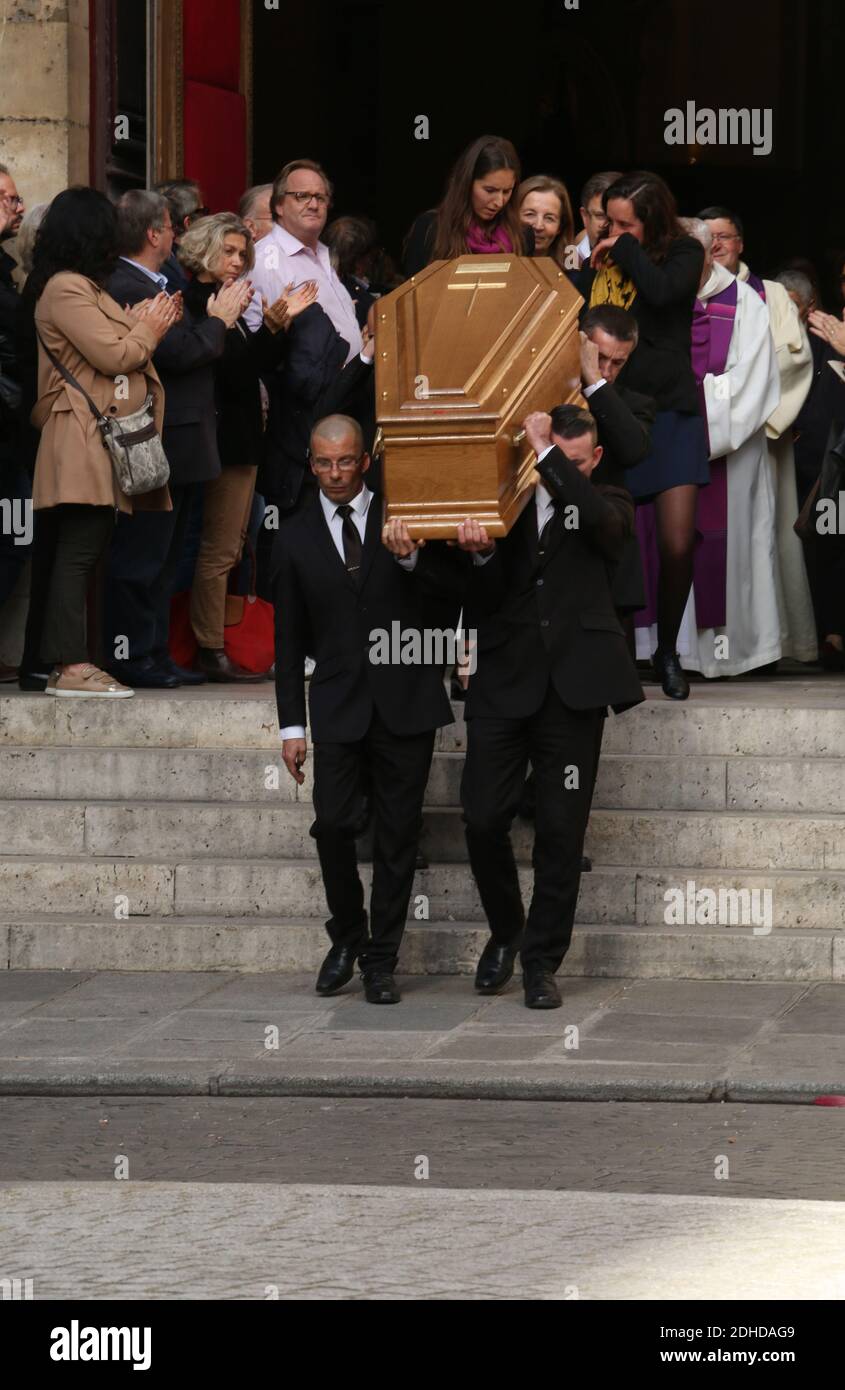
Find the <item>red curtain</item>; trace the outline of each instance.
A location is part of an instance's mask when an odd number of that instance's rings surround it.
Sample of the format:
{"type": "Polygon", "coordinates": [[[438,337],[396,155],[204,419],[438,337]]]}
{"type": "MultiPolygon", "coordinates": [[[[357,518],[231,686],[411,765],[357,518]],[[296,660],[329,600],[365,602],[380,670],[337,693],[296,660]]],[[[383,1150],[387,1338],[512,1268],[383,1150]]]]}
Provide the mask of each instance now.
{"type": "Polygon", "coordinates": [[[184,105],[184,176],[198,180],[206,203],[212,211],[234,210],[247,182],[246,99],[239,93],[241,57],[241,0],[183,0],[184,105]]]}

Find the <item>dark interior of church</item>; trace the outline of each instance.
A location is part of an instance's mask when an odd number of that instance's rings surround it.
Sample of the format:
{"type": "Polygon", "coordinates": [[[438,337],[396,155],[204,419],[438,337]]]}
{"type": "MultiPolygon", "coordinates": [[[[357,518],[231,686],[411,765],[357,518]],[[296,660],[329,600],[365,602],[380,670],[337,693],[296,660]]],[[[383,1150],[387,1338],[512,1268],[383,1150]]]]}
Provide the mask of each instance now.
{"type": "Polygon", "coordinates": [[[265,0],[254,0],[253,174],[256,181],[268,180],[290,158],[309,156],[324,164],[336,184],[333,215],[363,213],[376,219],[384,246],[396,258],[414,215],[438,202],[449,166],[463,146],[485,131],[506,136],[516,144],[525,175],[543,172],[564,178],[574,201],[585,178],[600,168],[654,168],[669,181],[686,216],[716,202],[736,208],[746,224],[746,259],[759,274],[774,275],[790,257],[807,256],[817,265],[828,306],[838,307],[838,273],[845,244],[845,191],[831,178],[833,134],[840,118],[833,102],[841,87],[841,55],[845,48],[845,7],[840,0],[752,0],[725,10],[681,0],[577,0],[537,0],[533,5],[468,7],[355,0],[266,7],[265,0]],[[764,157],[740,145],[666,145],[664,112],[694,101],[698,108],[753,108],[772,111],[773,151],[764,157]],[[415,139],[415,120],[428,117],[429,139],[415,139]]]}

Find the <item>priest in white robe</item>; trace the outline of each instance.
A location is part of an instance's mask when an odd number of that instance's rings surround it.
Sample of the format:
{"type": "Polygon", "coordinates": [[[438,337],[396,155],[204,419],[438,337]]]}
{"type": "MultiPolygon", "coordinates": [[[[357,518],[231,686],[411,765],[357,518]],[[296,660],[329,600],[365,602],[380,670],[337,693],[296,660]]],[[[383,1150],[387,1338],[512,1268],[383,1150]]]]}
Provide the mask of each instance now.
{"type": "Polygon", "coordinates": [[[780,399],[767,424],[769,458],[776,498],[777,586],[781,623],[781,655],[807,662],[817,658],[816,628],[802,545],[792,528],[798,512],[791,428],[808,394],[813,378],[813,359],[808,337],[796,308],[784,286],[753,274],[743,259],[744,231],[739,215],[726,207],[712,206],[699,214],[712,232],[714,260],[758,293],[767,306],[780,377],[780,399]]]}
{"type": "MultiPolygon", "coordinates": [[[[816,626],[802,543],[793,530],[798,511],[792,426],[808,395],[813,377],[813,361],[810,343],[796,306],[785,287],[777,282],[762,280],[780,376],[780,402],[767,423],[769,459],[776,493],[776,509],[778,602],[781,614],[781,654],[803,662],[815,661],[818,653],[816,626]]],[[[745,262],[740,260],[736,277],[745,284],[752,278],[745,262]]]]}

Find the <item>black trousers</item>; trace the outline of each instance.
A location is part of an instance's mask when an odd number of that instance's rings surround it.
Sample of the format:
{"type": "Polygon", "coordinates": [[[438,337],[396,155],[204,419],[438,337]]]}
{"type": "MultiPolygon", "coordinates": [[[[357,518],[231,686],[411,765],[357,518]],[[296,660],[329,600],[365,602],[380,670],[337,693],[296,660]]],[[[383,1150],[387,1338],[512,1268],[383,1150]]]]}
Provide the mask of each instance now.
{"type": "Polygon", "coordinates": [[[35,646],[47,672],[53,666],[85,662],[89,659],[86,638],[86,605],[89,582],[97,564],[105,552],[114,527],[113,507],[76,504],[64,504],[37,512],[30,600],[32,622],[28,621],[24,670],[42,669],[41,662],[35,660],[29,665],[35,646]]]}
{"type": "Polygon", "coordinates": [[[315,820],[310,831],[316,841],[330,918],[326,925],[333,945],[360,946],[359,962],[363,971],[374,968],[395,969],[412,890],[423,800],[434,747],[434,730],[406,737],[392,734],[375,711],[365,738],[353,743],[316,742],[314,749],[314,794],[315,820]],[[371,799],[373,814],[373,871],[368,932],[363,886],[358,873],[355,839],[361,830],[362,801],[366,789],[371,799]]]}
{"type": "Polygon", "coordinates": [[[461,793],[470,862],[493,939],[502,944],[516,942],[524,928],[521,946],[521,962],[556,972],[570,944],[580,880],[584,838],[590,811],[604,725],[605,710],[574,711],[565,707],[551,685],[541,708],[529,718],[515,719],[476,717],[467,721],[467,750],[461,793]],[[534,888],[526,922],[509,830],[520,801],[528,762],[533,766],[536,797],[535,834],[533,854],[534,888]]]}
{"type": "Polygon", "coordinates": [[[111,664],[119,649],[124,659],[134,663],[150,656],[160,658],[167,655],[171,599],[189,524],[192,501],[201,484],[171,485],[172,511],[140,511],[119,518],[108,556],[104,597],[104,659],[111,664]]]}

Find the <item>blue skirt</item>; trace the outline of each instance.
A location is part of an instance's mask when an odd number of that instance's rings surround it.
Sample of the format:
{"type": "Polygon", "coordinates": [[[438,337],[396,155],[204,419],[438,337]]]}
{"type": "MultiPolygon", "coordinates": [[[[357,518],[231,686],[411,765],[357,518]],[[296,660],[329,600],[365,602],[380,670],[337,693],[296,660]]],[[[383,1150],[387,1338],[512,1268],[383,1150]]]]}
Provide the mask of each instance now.
{"type": "Polygon", "coordinates": [[[657,414],[652,430],[650,453],[640,463],[625,471],[625,485],[635,499],[643,501],[673,487],[688,484],[706,485],[709,481],[708,443],[704,420],[701,416],[673,411],[662,411],[657,414]]]}

